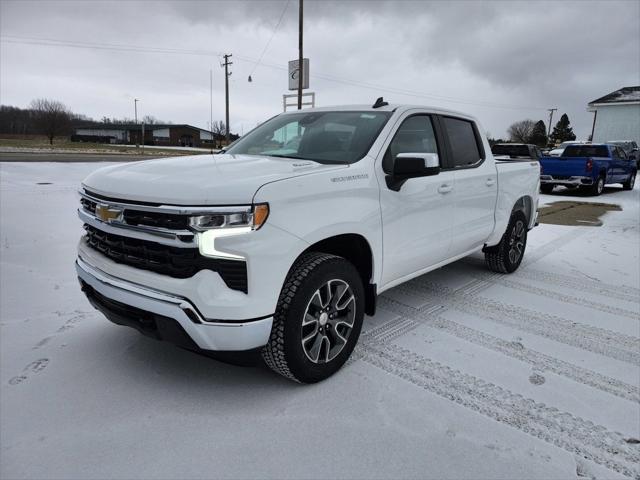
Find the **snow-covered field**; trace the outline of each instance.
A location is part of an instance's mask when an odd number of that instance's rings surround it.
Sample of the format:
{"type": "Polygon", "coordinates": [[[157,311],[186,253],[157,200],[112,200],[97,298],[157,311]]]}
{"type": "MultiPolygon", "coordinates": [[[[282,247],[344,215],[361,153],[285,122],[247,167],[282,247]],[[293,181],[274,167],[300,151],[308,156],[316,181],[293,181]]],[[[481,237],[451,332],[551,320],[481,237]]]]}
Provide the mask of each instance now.
{"type": "MultiPolygon", "coordinates": [[[[131,329],[115,326],[92,309],[79,290],[73,266],[81,225],[75,214],[78,182],[97,164],[0,164],[1,185],[0,202],[0,478],[543,478],[640,478],[640,188],[628,193],[612,187],[601,198],[580,200],[620,203],[624,210],[605,214],[603,227],[540,226],[531,232],[525,260],[519,271],[509,276],[492,274],[484,269],[480,253],[383,294],[376,317],[368,318],[355,357],[341,372],[323,383],[310,386],[295,385],[262,368],[233,367],[144,337],[131,329]]],[[[542,196],[545,202],[573,198],[566,195],[542,196]]]]}

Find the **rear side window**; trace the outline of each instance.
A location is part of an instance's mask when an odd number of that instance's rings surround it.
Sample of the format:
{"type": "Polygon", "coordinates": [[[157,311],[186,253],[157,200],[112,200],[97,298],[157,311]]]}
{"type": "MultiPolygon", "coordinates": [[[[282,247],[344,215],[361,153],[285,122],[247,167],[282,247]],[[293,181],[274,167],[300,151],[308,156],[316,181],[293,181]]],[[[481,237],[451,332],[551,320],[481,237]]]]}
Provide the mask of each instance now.
{"type": "Polygon", "coordinates": [[[469,121],[450,117],[443,117],[443,121],[449,140],[454,167],[465,167],[473,165],[477,163],[482,159],[473,123],[469,121]]]}
{"type": "Polygon", "coordinates": [[[603,145],[598,146],[588,145],[571,145],[566,147],[562,155],[562,156],[567,157],[609,157],[609,152],[607,147],[603,145]]]}

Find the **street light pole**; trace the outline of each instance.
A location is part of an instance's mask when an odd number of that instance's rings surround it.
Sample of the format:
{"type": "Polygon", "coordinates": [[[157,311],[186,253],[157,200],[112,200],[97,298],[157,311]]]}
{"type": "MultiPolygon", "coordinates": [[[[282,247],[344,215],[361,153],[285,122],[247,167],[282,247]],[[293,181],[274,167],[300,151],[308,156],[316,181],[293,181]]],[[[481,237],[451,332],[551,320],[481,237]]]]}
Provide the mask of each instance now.
{"type": "MultiPolygon", "coordinates": [[[[136,127],[138,122],[137,117],[137,102],[140,100],[136,98],[134,98],[134,109],[135,121],[136,127]]],[[[139,148],[139,141],[137,133],[136,136],[136,148],[139,148]]]]}
{"type": "Polygon", "coordinates": [[[302,109],[302,102],[303,80],[304,73],[303,58],[303,0],[299,0],[299,45],[298,68],[298,110],[302,109]]]}

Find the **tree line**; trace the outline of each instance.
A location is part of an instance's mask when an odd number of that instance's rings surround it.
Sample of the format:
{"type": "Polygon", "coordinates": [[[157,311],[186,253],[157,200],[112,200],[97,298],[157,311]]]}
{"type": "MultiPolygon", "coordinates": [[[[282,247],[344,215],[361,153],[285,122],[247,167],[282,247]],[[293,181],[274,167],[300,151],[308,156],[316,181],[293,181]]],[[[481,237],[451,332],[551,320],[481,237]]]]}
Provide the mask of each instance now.
{"type": "MultiPolygon", "coordinates": [[[[51,145],[55,137],[70,136],[73,132],[73,127],[95,127],[114,126],[134,123],[134,119],[128,118],[111,118],[104,116],[99,122],[85,115],[72,112],[68,107],[61,102],[49,99],[42,98],[33,100],[28,108],[23,109],[18,107],[0,105],[0,134],[23,135],[46,135],[51,145]]],[[[213,122],[211,130],[215,136],[225,135],[225,125],[223,121],[213,122]]],[[[161,121],[150,115],[146,115],[140,120],[147,125],[162,124],[171,124],[172,122],[161,121]]]]}
{"type": "Polygon", "coordinates": [[[564,113],[554,127],[550,135],[547,137],[547,128],[543,120],[536,121],[527,119],[515,122],[509,127],[507,131],[510,141],[520,143],[533,144],[541,147],[545,147],[568,141],[576,140],[576,136],[573,132],[568,115],[564,113]]]}

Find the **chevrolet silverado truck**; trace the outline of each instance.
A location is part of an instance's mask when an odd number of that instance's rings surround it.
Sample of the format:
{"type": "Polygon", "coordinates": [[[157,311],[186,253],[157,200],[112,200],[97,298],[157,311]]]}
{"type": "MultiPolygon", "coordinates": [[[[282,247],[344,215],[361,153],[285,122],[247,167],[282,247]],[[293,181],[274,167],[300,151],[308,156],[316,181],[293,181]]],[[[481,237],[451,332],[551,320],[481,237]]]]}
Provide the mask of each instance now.
{"type": "Polygon", "coordinates": [[[560,185],[572,188],[577,187],[593,195],[600,195],[603,191],[605,185],[620,183],[625,190],[633,190],[637,171],[636,163],[628,157],[622,148],[616,145],[600,144],[567,145],[561,157],[544,157],[540,159],[541,171],[541,192],[550,194],[556,186],[560,185]]]}
{"type": "Polygon", "coordinates": [[[536,161],[495,161],[484,133],[475,118],[465,114],[417,106],[391,106],[380,99],[372,106],[308,109],[276,115],[238,140],[222,154],[170,158],[109,166],[92,173],[81,183],[79,215],[87,233],[79,241],[76,268],[82,289],[92,304],[112,322],[134,328],[147,335],[207,354],[259,352],[268,367],[294,381],[311,384],[329,377],[345,363],[357,343],[365,314],[374,316],[378,294],[483,248],[489,270],[511,273],[521,264],[529,230],[536,225],[540,168],[536,161]]]}

